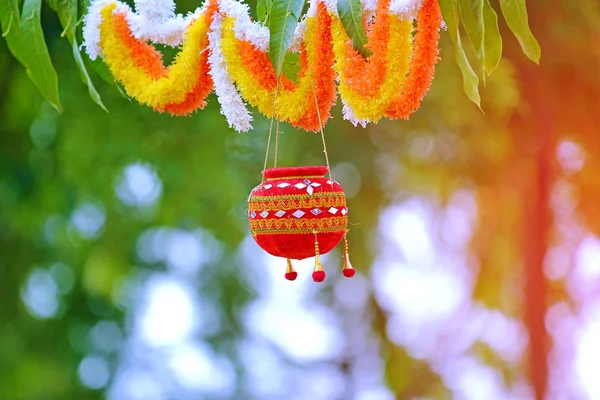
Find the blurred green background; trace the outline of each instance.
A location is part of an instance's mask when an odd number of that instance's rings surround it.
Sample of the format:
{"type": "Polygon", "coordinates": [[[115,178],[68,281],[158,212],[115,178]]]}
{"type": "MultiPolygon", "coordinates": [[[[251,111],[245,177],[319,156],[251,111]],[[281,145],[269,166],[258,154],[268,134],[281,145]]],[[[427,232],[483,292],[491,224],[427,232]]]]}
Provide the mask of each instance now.
{"type": "MultiPolygon", "coordinates": [[[[505,58],[481,88],[483,114],[463,93],[462,80],[447,33],[442,31],[441,56],[433,86],[420,110],[407,121],[383,121],[362,130],[343,120],[339,103],[325,131],[334,178],[346,188],[351,212],[350,255],[358,276],[349,280],[340,275],[341,253],[333,252],[323,258],[328,280],[318,285],[310,281],[311,260],[298,264],[299,279],[291,284],[283,279],[285,264],[261,251],[249,235],[245,212],[247,194],[260,180],[269,121],[255,112],[254,130],[240,135],[229,129],[213,94],[206,109],[189,117],[171,118],[123,97],[116,87],[92,75],[108,113],[93,103],[80,79],[68,41],[59,37],[63,30],[56,15],[44,6],[41,20],[51,57],[58,74],[62,114],[44,101],[22,67],[0,39],[0,399],[179,399],[318,399],[363,400],[416,399],[600,399],[600,178],[600,8],[597,1],[529,0],[530,24],[544,51],[539,67],[527,59],[501,20],[505,58]]],[[[282,166],[323,164],[320,136],[283,126],[278,162],[282,166]]],[[[177,1],[179,13],[197,8],[198,2],[177,1]]]]}

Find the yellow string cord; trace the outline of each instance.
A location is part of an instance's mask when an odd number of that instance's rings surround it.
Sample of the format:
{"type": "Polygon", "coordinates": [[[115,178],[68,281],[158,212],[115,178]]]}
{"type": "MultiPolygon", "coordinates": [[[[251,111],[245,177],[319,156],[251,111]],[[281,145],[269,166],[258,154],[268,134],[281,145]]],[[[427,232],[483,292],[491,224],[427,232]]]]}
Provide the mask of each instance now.
{"type": "MultiPolygon", "coordinates": [[[[271,116],[269,132],[267,143],[265,156],[263,168],[263,171],[266,170],[267,166],[269,152],[272,133],[273,124],[275,117],[276,105],[279,89],[279,85],[280,81],[278,78],[277,82],[276,89],[272,111],[272,116],[271,116]]],[[[276,165],[277,154],[277,150],[278,132],[276,135],[276,144],[275,163],[276,165]]],[[[261,174],[262,176],[261,184],[264,183],[265,179],[264,175],[261,174]]],[[[277,123],[277,129],[278,131],[279,120],[277,123]]]]}
{"type": "MultiPolygon", "coordinates": [[[[323,146],[323,150],[329,175],[329,180],[331,181],[331,185],[333,188],[333,182],[332,173],[329,161],[325,137],[324,134],[323,125],[320,113],[318,100],[316,94],[316,90],[312,73],[312,71],[309,71],[311,77],[311,81],[316,110],[319,123],[319,128],[323,146]]],[[[278,77],[276,91],[274,98],[273,108],[268,137],[263,170],[265,170],[267,166],[270,144],[272,133],[273,124],[275,117],[276,104],[279,91],[280,80],[278,77]]],[[[278,167],[277,166],[279,135],[279,127],[280,123],[278,119],[276,125],[275,139],[274,168],[278,167]]],[[[263,175],[261,183],[264,183],[265,179],[263,175]]]]}
{"type": "Polygon", "coordinates": [[[318,100],[316,94],[316,90],[312,73],[312,71],[310,71],[311,80],[312,84],[315,103],[319,124],[323,147],[323,152],[325,156],[326,164],[328,168],[329,176],[329,180],[331,181],[331,185],[333,188],[333,182],[332,173],[329,162],[326,144],[324,133],[323,126],[320,114],[318,100]]]}
{"type": "Polygon", "coordinates": [[[278,151],[279,133],[280,129],[280,122],[281,121],[277,120],[276,125],[275,149],[274,160],[274,168],[276,168],[277,167],[278,151]]]}

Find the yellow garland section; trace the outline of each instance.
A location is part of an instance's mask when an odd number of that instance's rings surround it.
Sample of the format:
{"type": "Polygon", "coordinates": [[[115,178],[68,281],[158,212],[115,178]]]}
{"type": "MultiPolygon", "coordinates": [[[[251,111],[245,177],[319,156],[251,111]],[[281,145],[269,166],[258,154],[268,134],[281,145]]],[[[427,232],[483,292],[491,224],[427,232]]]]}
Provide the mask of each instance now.
{"type": "MultiPolygon", "coordinates": [[[[257,107],[259,111],[268,117],[273,116],[273,107],[276,90],[267,89],[260,85],[250,70],[251,66],[247,65],[238,50],[238,40],[235,36],[234,29],[235,18],[228,17],[223,20],[222,49],[229,73],[242,97],[252,105],[257,107]]],[[[299,120],[306,112],[310,105],[314,103],[312,81],[308,73],[298,79],[298,84],[292,91],[280,86],[275,109],[275,119],[291,122],[299,120]]],[[[315,31],[317,23],[317,17],[309,17],[307,21],[307,29],[304,42],[306,46],[309,67],[315,62],[316,36],[315,31]]]]}
{"type": "MultiPolygon", "coordinates": [[[[377,92],[374,96],[365,96],[356,92],[353,88],[352,82],[344,78],[344,70],[352,67],[352,60],[348,60],[345,54],[348,41],[350,40],[339,18],[333,18],[332,26],[336,61],[335,67],[336,71],[341,78],[338,89],[342,97],[352,108],[356,118],[376,121],[384,116],[388,107],[395,98],[401,95],[402,86],[409,69],[412,46],[412,40],[411,36],[412,24],[410,20],[402,20],[395,15],[389,14],[390,21],[389,32],[389,41],[386,54],[381,56],[388,58],[385,79],[377,92]]],[[[368,80],[371,77],[363,77],[368,80]]]]}
{"type": "Polygon", "coordinates": [[[207,33],[209,28],[209,23],[204,15],[191,23],[186,33],[186,38],[181,50],[170,67],[166,75],[154,80],[147,72],[135,65],[128,48],[117,34],[113,14],[117,3],[112,3],[102,9],[102,22],[100,26],[100,43],[106,62],[115,78],[122,83],[127,94],[135,98],[141,103],[157,108],[162,108],[171,103],[179,103],[185,100],[187,94],[193,91],[198,78],[198,64],[202,54],[206,49],[208,45],[207,33]]]}

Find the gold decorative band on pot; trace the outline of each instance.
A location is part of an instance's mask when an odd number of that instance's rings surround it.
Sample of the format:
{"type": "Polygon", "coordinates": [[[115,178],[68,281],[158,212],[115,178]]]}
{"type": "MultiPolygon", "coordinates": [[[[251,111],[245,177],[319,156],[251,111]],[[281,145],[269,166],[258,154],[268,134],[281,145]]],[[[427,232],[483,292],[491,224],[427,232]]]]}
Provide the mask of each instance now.
{"type": "Polygon", "coordinates": [[[309,233],[316,229],[321,232],[346,230],[347,224],[347,216],[340,216],[342,217],[320,218],[281,219],[272,219],[250,220],[250,228],[253,233],[309,233]]]}
{"type": "Polygon", "coordinates": [[[248,209],[252,211],[270,211],[283,210],[285,211],[294,209],[315,208],[346,207],[346,197],[327,197],[321,198],[309,197],[297,199],[287,199],[283,195],[281,199],[275,199],[272,197],[266,197],[263,201],[256,200],[256,197],[252,198],[249,204],[248,209]]]}

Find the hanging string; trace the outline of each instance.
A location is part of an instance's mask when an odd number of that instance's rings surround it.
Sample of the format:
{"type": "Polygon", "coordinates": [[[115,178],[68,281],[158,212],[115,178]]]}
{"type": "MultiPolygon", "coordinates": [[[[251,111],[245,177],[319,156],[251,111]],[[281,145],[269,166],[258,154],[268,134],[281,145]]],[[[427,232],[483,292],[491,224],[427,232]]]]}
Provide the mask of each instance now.
{"type": "Polygon", "coordinates": [[[324,133],[322,120],[321,119],[318,101],[316,93],[316,90],[312,73],[313,72],[309,70],[312,85],[313,89],[313,93],[315,104],[318,119],[323,147],[323,152],[325,156],[326,164],[328,168],[329,174],[329,179],[333,188],[333,182],[332,173],[329,162],[326,144],[324,133]]]}
{"type": "Polygon", "coordinates": [[[274,164],[274,168],[278,167],[277,166],[278,152],[278,147],[280,126],[280,122],[281,121],[277,120],[276,125],[275,145],[274,164]]]}
{"type": "MultiPolygon", "coordinates": [[[[278,94],[279,90],[280,79],[278,77],[272,110],[272,115],[270,121],[269,133],[267,143],[265,156],[263,168],[263,171],[266,170],[267,166],[271,140],[273,124],[275,118],[275,114],[278,94]]],[[[275,167],[277,160],[278,135],[279,127],[279,121],[277,121],[276,134],[275,159],[275,167]]],[[[265,179],[264,174],[262,177],[261,184],[264,183],[265,179]]]]}
{"type": "MultiPolygon", "coordinates": [[[[328,169],[329,178],[330,182],[333,187],[333,180],[332,173],[329,161],[326,143],[320,111],[312,71],[309,71],[313,92],[320,132],[326,164],[328,169]]],[[[263,168],[264,171],[267,166],[272,134],[273,125],[275,118],[275,113],[280,84],[280,80],[278,77],[273,105],[266,151],[263,168]]],[[[276,121],[275,138],[274,164],[274,168],[277,168],[278,150],[280,124],[279,120],[276,121]]],[[[265,178],[263,175],[261,183],[264,183],[265,178]]]]}
{"type": "MultiPolygon", "coordinates": [[[[265,156],[263,168],[263,171],[266,170],[268,157],[270,145],[271,138],[272,122],[271,120],[271,126],[269,132],[267,143],[265,156]]],[[[262,177],[261,184],[264,183],[265,178],[264,175],[262,177]]]]}

